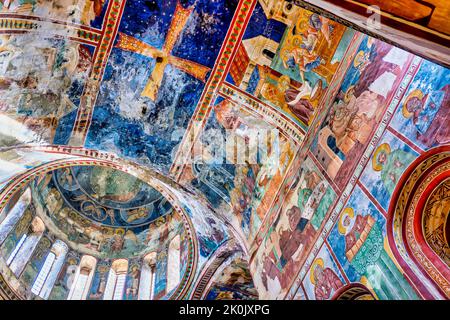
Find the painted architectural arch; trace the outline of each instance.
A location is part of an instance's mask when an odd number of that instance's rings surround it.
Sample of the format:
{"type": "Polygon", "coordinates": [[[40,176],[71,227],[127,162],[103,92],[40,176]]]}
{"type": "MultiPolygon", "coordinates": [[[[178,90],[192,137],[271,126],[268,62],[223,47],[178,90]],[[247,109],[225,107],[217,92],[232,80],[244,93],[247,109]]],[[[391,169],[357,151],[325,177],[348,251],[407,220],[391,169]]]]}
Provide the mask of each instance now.
{"type": "Polygon", "coordinates": [[[155,300],[160,299],[286,299],[316,300],[347,299],[407,300],[449,298],[449,228],[450,80],[447,18],[450,12],[441,0],[401,0],[402,11],[391,1],[277,0],[0,0],[0,298],[17,299],[155,300]],[[368,8],[373,22],[380,22],[375,31],[364,25],[368,8]]]}

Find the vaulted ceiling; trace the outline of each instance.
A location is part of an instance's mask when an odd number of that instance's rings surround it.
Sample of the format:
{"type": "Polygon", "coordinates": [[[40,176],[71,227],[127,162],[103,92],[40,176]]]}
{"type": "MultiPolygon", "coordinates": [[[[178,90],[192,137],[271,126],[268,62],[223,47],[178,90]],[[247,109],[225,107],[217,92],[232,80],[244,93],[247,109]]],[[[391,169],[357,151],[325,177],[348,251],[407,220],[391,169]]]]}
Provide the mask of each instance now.
{"type": "MultiPolygon", "coordinates": [[[[344,165],[338,172],[318,150],[318,130],[333,122],[338,127],[340,119],[327,117],[334,102],[355,103],[356,96],[367,108],[368,122],[380,124],[382,114],[375,112],[376,107],[387,105],[397,87],[416,68],[413,54],[390,46],[394,44],[443,65],[448,65],[448,46],[441,46],[441,38],[448,42],[448,30],[435,28],[450,13],[442,9],[441,1],[424,5],[423,17],[396,16],[395,10],[381,1],[315,1],[195,0],[0,0],[0,184],[5,208],[14,187],[23,191],[30,182],[34,203],[51,234],[48,239],[62,239],[78,252],[104,259],[141,257],[158,247],[165,246],[177,233],[188,242],[184,264],[186,278],[174,297],[257,298],[258,292],[251,273],[262,274],[263,263],[250,269],[249,262],[264,258],[256,252],[262,244],[266,245],[284,199],[292,196],[293,190],[303,184],[314,190],[326,170],[333,186],[320,194],[329,207],[337,198],[337,190],[343,191],[356,165],[344,165]],[[361,5],[381,6],[381,29],[373,30],[362,22],[361,5]],[[409,28],[411,34],[429,47],[417,46],[391,22],[399,20],[409,28]],[[233,254],[220,256],[217,248],[229,248],[233,254]],[[208,285],[203,287],[198,284],[199,277],[208,277],[208,285]],[[379,77],[386,83],[374,85],[369,81],[379,77]],[[188,292],[189,285],[196,281],[196,290],[188,292]],[[310,171],[318,162],[324,169],[310,171]],[[433,5],[433,13],[424,12],[433,5]],[[395,37],[388,39],[391,28],[395,37]]],[[[358,136],[342,148],[351,149],[355,158],[361,157],[370,135],[375,132],[375,124],[365,136],[358,136]]],[[[343,156],[342,152],[333,158],[337,164],[343,156]]]]}

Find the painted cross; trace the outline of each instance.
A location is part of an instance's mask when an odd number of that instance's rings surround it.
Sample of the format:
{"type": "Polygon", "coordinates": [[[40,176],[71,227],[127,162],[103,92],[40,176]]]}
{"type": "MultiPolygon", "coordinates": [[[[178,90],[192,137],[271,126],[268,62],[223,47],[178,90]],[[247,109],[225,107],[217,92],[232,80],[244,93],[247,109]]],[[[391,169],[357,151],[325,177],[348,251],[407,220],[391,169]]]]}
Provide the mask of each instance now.
{"type": "Polygon", "coordinates": [[[169,64],[181,70],[202,81],[205,81],[206,76],[210,69],[207,67],[194,62],[173,56],[171,53],[174,46],[186,24],[189,17],[194,8],[183,8],[178,2],[162,49],[160,50],[135,38],[122,33],[119,34],[119,40],[116,47],[124,50],[133,52],[156,59],[156,64],[144,89],[141,95],[149,98],[155,102],[161,84],[166,66],[169,64]]]}

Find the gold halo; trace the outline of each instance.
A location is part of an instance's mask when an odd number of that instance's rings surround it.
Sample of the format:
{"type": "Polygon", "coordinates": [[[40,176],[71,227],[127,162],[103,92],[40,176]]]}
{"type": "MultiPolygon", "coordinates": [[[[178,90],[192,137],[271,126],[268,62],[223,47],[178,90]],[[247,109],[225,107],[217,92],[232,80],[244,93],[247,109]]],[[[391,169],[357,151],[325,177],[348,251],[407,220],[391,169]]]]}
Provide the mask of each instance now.
{"type": "Polygon", "coordinates": [[[354,87],[356,86],[353,85],[349,87],[346,92],[344,96],[344,101],[347,105],[349,103],[351,99],[351,95],[352,95],[354,91],[354,87]]]}
{"type": "Polygon", "coordinates": [[[261,91],[260,93],[262,97],[268,100],[269,100],[276,95],[272,94],[271,94],[268,92],[270,88],[271,89],[276,92],[278,92],[279,91],[277,87],[277,86],[272,83],[268,82],[265,82],[262,86],[261,91]]]}
{"type": "Polygon", "coordinates": [[[283,49],[280,50],[280,59],[283,61],[285,61],[287,57],[290,53],[292,51],[291,46],[293,45],[287,44],[289,45],[285,45],[283,49]]]}
{"type": "Polygon", "coordinates": [[[140,269],[139,266],[140,265],[134,264],[130,267],[131,272],[132,271],[139,270],[140,269]]]}
{"type": "Polygon", "coordinates": [[[356,56],[355,56],[353,65],[354,65],[355,68],[358,68],[362,63],[362,61],[361,61],[365,54],[366,53],[362,50],[360,50],[356,56]]]}
{"type": "Polygon", "coordinates": [[[300,47],[303,42],[303,39],[301,35],[296,35],[292,37],[290,41],[291,45],[295,47],[300,47]]]}
{"type": "Polygon", "coordinates": [[[298,33],[302,30],[306,29],[308,25],[309,22],[308,21],[309,17],[305,15],[305,16],[299,19],[298,20],[296,24],[296,33],[298,33]]]}
{"type": "Polygon", "coordinates": [[[381,152],[384,152],[388,154],[391,152],[391,149],[388,143],[383,143],[376,149],[372,158],[372,164],[374,171],[381,171],[383,166],[382,164],[378,163],[378,157],[381,152]]]}
{"type": "Polygon", "coordinates": [[[98,266],[97,270],[101,273],[105,273],[109,271],[110,267],[106,265],[102,265],[98,266]]]}
{"type": "Polygon", "coordinates": [[[343,224],[344,217],[348,216],[351,218],[355,217],[354,216],[354,209],[350,207],[346,207],[342,212],[339,218],[338,226],[338,230],[340,234],[345,235],[346,233],[346,228],[343,224]]]}
{"type": "Polygon", "coordinates": [[[310,279],[311,283],[315,285],[315,281],[314,272],[317,265],[320,265],[323,269],[324,267],[324,260],[322,258],[319,258],[315,259],[310,269],[310,279]]]}
{"type": "Polygon", "coordinates": [[[278,80],[278,87],[281,88],[289,87],[290,85],[290,78],[286,75],[282,75],[278,80]]]}
{"type": "Polygon", "coordinates": [[[402,113],[405,118],[409,118],[413,116],[413,115],[414,114],[407,110],[407,105],[408,101],[414,97],[416,97],[422,100],[424,96],[423,92],[419,89],[416,89],[412,91],[405,100],[405,101],[402,108],[402,113]]]}
{"type": "Polygon", "coordinates": [[[125,234],[125,230],[123,228],[120,228],[116,229],[114,233],[117,235],[123,235],[125,234]]]}

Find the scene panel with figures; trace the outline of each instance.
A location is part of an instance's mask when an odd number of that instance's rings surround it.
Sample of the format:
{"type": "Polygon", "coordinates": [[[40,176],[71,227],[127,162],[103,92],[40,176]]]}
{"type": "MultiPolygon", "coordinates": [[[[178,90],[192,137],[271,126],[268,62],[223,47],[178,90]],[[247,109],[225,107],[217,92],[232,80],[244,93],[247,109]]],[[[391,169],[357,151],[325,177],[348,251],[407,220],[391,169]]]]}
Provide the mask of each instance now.
{"type": "Polygon", "coordinates": [[[235,258],[232,262],[226,261],[227,264],[222,271],[218,272],[213,282],[206,295],[206,300],[257,300],[258,294],[253,284],[252,277],[248,268],[248,263],[240,257],[235,258]]]}
{"type": "Polygon", "coordinates": [[[46,20],[50,20],[64,22],[81,25],[89,26],[91,25],[100,28],[106,10],[108,5],[109,0],[24,0],[6,0],[0,2],[0,13],[10,13],[26,17],[33,16],[38,16],[46,20]]]}
{"type": "Polygon", "coordinates": [[[303,288],[305,288],[305,292],[309,300],[330,300],[336,292],[346,284],[346,280],[342,275],[337,264],[334,260],[326,244],[324,244],[318,254],[315,258],[306,276],[303,281],[303,288]]]}
{"type": "Polygon", "coordinates": [[[312,152],[330,177],[339,188],[343,189],[374,133],[378,127],[387,108],[390,104],[392,97],[408,70],[413,55],[378,40],[366,36],[360,46],[351,66],[347,71],[337,96],[311,147],[312,152]]]}
{"type": "Polygon", "coordinates": [[[94,47],[90,45],[78,43],[67,38],[60,38],[48,36],[41,34],[2,34],[0,38],[0,105],[1,125],[4,129],[11,128],[14,136],[2,138],[2,145],[8,146],[16,143],[20,139],[29,142],[66,143],[70,134],[83,90],[92,66],[92,59],[94,47]]]}
{"type": "Polygon", "coordinates": [[[437,146],[450,143],[450,101],[450,70],[425,60],[423,60],[421,65],[405,94],[390,124],[396,131],[424,150],[437,146]]]}
{"type": "Polygon", "coordinates": [[[270,228],[267,234],[261,241],[251,263],[251,270],[258,276],[254,277],[255,285],[258,289],[262,298],[281,298],[287,293],[316,237],[326,219],[327,214],[332,207],[337,195],[310,158],[306,158],[301,167],[293,187],[289,190],[285,201],[276,220],[270,228]]]}
{"type": "Polygon", "coordinates": [[[250,20],[247,30],[239,47],[238,52],[231,64],[231,68],[226,80],[257,98],[274,106],[282,113],[293,119],[306,131],[313,118],[321,98],[324,94],[353,36],[354,31],[344,26],[294,5],[288,18],[281,15],[272,15],[268,17],[262,4],[258,3],[250,20]]]}
{"type": "Polygon", "coordinates": [[[292,141],[257,116],[241,108],[235,103],[225,98],[219,97],[213,107],[211,114],[194,150],[193,164],[186,170],[182,179],[201,191],[215,208],[226,214],[231,211],[228,218],[242,233],[245,238],[251,241],[259,229],[261,223],[276,194],[292,160],[296,147],[292,141]]]}
{"type": "Polygon", "coordinates": [[[380,140],[362,174],[360,180],[363,185],[383,208],[386,213],[388,209],[391,197],[403,173],[412,162],[417,158],[419,154],[389,131],[385,131],[384,135],[380,140]]]}
{"type": "Polygon", "coordinates": [[[387,242],[386,229],[386,219],[360,187],[356,186],[344,208],[339,215],[335,224],[328,236],[327,240],[350,282],[359,282],[366,286],[377,299],[385,300],[398,299],[419,299],[416,291],[395,262],[387,242]]]}
{"type": "Polygon", "coordinates": [[[86,142],[86,146],[104,150],[113,150],[120,155],[133,158],[142,164],[153,165],[163,172],[167,172],[172,162],[172,157],[186,129],[202,93],[233,16],[237,1],[159,1],[151,2],[138,0],[126,2],[117,38],[106,66],[104,78],[100,86],[100,90],[86,142]]]}

